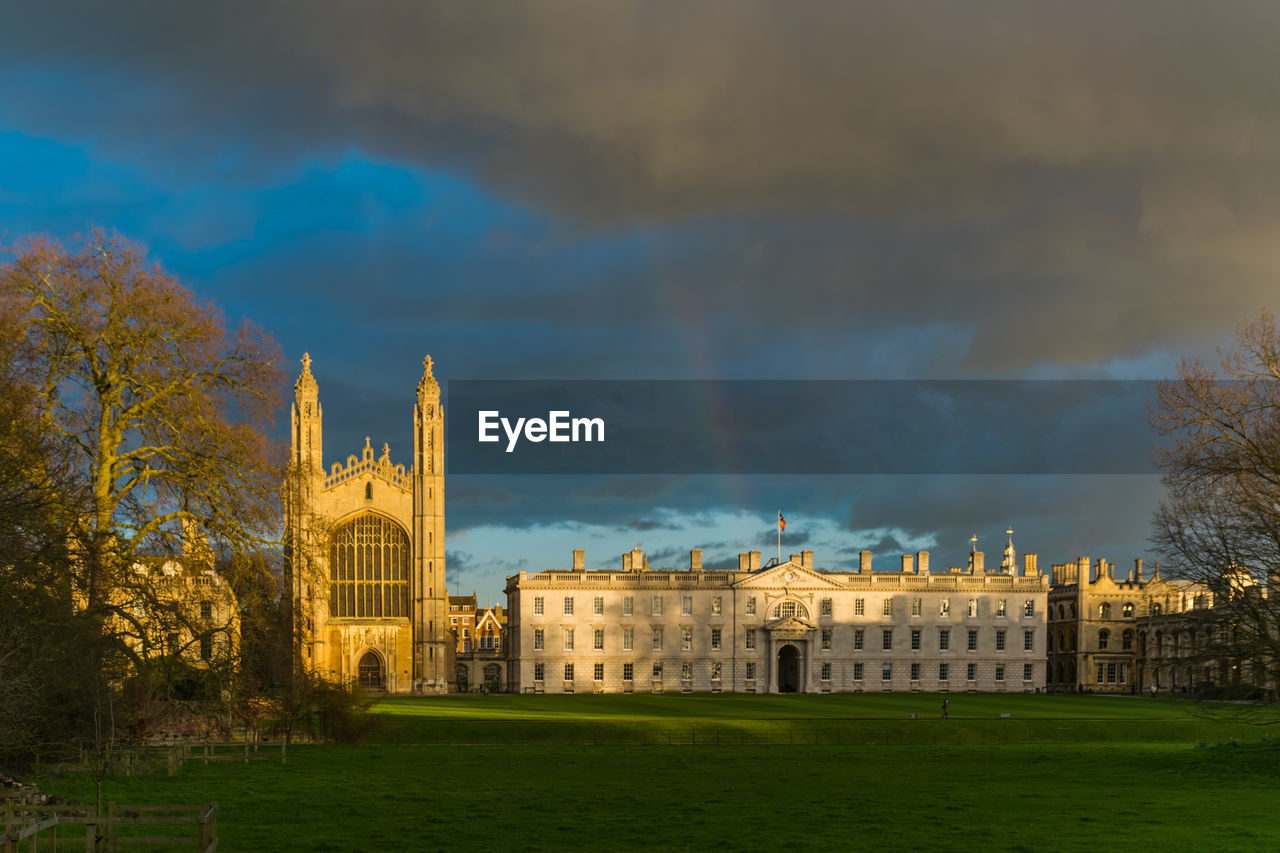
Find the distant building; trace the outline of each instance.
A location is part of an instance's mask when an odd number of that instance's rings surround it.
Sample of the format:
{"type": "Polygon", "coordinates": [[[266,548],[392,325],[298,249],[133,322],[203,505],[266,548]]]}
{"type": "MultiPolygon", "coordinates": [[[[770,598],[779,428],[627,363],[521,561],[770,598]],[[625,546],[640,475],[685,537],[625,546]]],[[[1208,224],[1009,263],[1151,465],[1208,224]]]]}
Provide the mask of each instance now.
{"type": "Polygon", "coordinates": [[[458,655],[471,652],[475,627],[477,600],[474,590],[469,596],[449,596],[449,627],[455,637],[455,650],[458,655]]]}
{"type": "Polygon", "coordinates": [[[492,605],[479,609],[474,591],[470,596],[450,596],[450,626],[456,636],[456,656],[454,688],[457,692],[504,692],[507,688],[505,643],[503,642],[506,625],[505,608],[501,605],[492,605]]]}
{"type": "Polygon", "coordinates": [[[819,571],[812,550],[793,555],[786,563],[761,565],[759,551],[741,554],[737,571],[704,571],[701,550],[692,550],[688,570],[650,570],[647,556],[639,549],[624,554],[620,571],[586,571],[584,551],[574,551],[572,568],[514,575],[507,580],[509,689],[518,692],[744,692],[748,693],[878,691],[1037,691],[1046,685],[1045,613],[1050,579],[1038,573],[1035,554],[1027,554],[1021,575],[1016,571],[1011,540],[1001,569],[986,571],[982,552],[971,553],[968,568],[931,572],[928,551],[903,556],[900,571],[872,572],[870,551],[864,551],[857,571],[819,571]]]}
{"type": "MultiPolygon", "coordinates": [[[[1153,684],[1158,692],[1186,692],[1196,684],[1195,659],[1196,633],[1192,623],[1206,623],[1212,606],[1212,595],[1206,587],[1187,580],[1161,578],[1158,563],[1146,578],[1142,559],[1135,560],[1134,570],[1117,580],[1114,563],[1101,559],[1092,565],[1089,556],[1074,561],[1052,567],[1049,597],[1049,685],[1051,690],[1125,693],[1150,692],[1153,684]]],[[[1201,668],[1201,684],[1212,681],[1213,667],[1201,668]]]]}
{"type": "Polygon", "coordinates": [[[134,580],[115,589],[112,594],[118,607],[127,615],[116,616],[117,630],[140,658],[153,660],[166,657],[179,660],[196,668],[233,666],[237,661],[240,636],[240,623],[237,599],[228,582],[213,569],[211,562],[198,555],[140,561],[134,567],[134,580]]]}

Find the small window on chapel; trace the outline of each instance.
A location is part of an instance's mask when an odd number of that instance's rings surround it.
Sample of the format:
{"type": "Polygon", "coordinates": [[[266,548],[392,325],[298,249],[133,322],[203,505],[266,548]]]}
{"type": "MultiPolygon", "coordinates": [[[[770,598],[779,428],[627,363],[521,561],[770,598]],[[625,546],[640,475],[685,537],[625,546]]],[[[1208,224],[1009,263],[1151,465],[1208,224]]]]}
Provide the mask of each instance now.
{"type": "Polygon", "coordinates": [[[372,482],[367,482],[365,490],[365,500],[372,500],[372,482]]]}

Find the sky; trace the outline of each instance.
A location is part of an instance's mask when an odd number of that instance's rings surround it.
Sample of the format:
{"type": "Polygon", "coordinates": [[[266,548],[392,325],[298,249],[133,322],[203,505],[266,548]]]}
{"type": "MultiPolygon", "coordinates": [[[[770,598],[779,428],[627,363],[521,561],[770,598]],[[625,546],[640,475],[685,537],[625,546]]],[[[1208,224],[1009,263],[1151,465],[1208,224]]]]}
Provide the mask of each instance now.
{"type": "MultiPolygon", "coordinates": [[[[1182,356],[1212,359],[1241,323],[1277,307],[1280,264],[1280,5],[1263,2],[763,2],[455,3],[264,0],[203,4],[1,1],[0,6],[0,244],[42,233],[65,239],[100,224],[135,239],[197,295],[266,327],[293,361],[310,352],[324,408],[326,462],[357,452],[367,435],[407,463],[414,390],[427,352],[440,379],[1149,379],[1173,375],[1182,356]]],[[[735,565],[740,550],[773,550],[779,508],[789,520],[783,553],[812,547],[819,569],[847,568],[865,547],[886,570],[901,552],[930,548],[935,566],[962,564],[974,533],[988,554],[1001,550],[1005,528],[1045,566],[1089,555],[1125,564],[1149,553],[1150,518],[1163,493],[1157,476],[1024,474],[1013,476],[451,476],[446,484],[450,581],[460,590],[499,601],[507,574],[566,566],[580,546],[591,568],[620,567],[622,553],[641,541],[655,567],[686,567],[690,547],[705,548],[707,565],[735,565]]]]}

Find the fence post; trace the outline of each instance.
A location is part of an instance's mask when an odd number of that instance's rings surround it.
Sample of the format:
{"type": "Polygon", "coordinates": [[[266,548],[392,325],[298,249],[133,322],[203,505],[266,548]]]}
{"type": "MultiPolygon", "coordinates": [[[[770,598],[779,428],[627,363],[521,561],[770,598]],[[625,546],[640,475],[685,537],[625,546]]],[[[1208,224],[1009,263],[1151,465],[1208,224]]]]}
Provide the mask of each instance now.
{"type": "Polygon", "coordinates": [[[217,803],[213,802],[200,816],[198,821],[199,827],[199,853],[204,853],[217,836],[216,825],[217,803]]]}
{"type": "Polygon", "coordinates": [[[113,800],[108,803],[107,828],[107,849],[108,853],[116,853],[116,823],[115,819],[116,809],[116,804],[113,800]]]}
{"type": "Polygon", "coordinates": [[[180,766],[180,747],[175,746],[170,748],[168,758],[168,775],[172,777],[176,775],[180,766]]]}

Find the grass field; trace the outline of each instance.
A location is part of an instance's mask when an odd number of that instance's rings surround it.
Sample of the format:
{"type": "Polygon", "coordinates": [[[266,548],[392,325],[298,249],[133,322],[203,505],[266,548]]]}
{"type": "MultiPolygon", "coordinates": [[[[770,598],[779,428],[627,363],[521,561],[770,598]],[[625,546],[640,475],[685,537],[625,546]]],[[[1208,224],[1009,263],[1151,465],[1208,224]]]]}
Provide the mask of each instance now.
{"type": "MultiPolygon", "coordinates": [[[[373,711],[377,716],[364,745],[291,748],[288,763],[187,765],[172,779],[162,774],[109,780],[106,796],[119,802],[220,802],[220,851],[287,850],[364,851],[445,849],[707,849],[1050,850],[1280,850],[1280,746],[1260,740],[1278,727],[1210,719],[1193,704],[1135,698],[953,695],[952,720],[936,721],[940,697],[891,694],[856,696],[455,697],[383,700],[373,711]],[[852,731],[870,726],[895,745],[772,742],[716,745],[705,732],[852,731]],[[430,741],[438,728],[456,734],[460,728],[497,745],[438,745],[430,741]],[[669,747],[657,732],[699,731],[696,747],[673,736],[669,747]],[[1089,736],[1069,743],[1054,740],[1063,728],[1089,736]],[[648,747],[625,738],[638,733],[650,738],[648,747]],[[1182,727],[1198,736],[1171,740],[1182,727]],[[580,738],[573,746],[562,741],[568,731],[580,738]]],[[[43,789],[90,800],[91,784],[81,776],[39,778],[43,789]]]]}
{"type": "MultiPolygon", "coordinates": [[[[940,719],[941,696],[930,694],[884,694],[778,695],[671,694],[578,696],[453,696],[430,700],[402,697],[384,699],[372,708],[375,719],[367,740],[394,744],[535,745],[621,744],[822,745],[978,745],[1103,742],[1184,743],[1257,740],[1268,730],[1256,721],[1242,722],[1218,709],[1184,701],[1124,696],[1060,696],[1013,694],[950,694],[949,720],[940,719]]],[[[1272,713],[1264,722],[1280,720],[1272,713]]]]}

